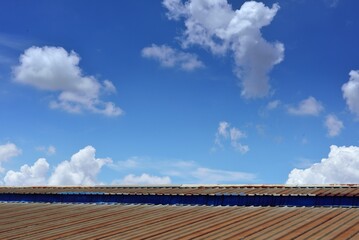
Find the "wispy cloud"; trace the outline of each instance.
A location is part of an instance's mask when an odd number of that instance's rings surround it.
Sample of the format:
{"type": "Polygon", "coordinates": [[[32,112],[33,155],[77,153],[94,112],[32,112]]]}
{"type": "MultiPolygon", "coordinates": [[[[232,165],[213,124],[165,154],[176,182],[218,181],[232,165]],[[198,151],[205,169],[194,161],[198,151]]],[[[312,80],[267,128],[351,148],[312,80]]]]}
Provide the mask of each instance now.
{"type": "Polygon", "coordinates": [[[328,114],[330,115],[327,115],[325,121],[325,125],[328,131],[328,136],[333,137],[338,136],[341,132],[344,126],[343,122],[336,117],[336,116],[332,114],[328,114]]]}
{"type": "Polygon", "coordinates": [[[229,123],[225,121],[223,121],[219,123],[219,125],[217,131],[215,135],[215,145],[221,148],[223,148],[224,144],[229,141],[230,145],[236,150],[242,153],[243,154],[249,151],[249,146],[241,143],[240,140],[247,137],[245,133],[239,129],[235,127],[231,127],[229,123]]]}
{"type": "Polygon", "coordinates": [[[171,178],[168,176],[163,176],[163,177],[151,175],[146,173],[140,174],[142,175],[137,176],[133,174],[126,175],[123,179],[113,181],[112,184],[116,185],[120,184],[121,185],[159,185],[170,184],[171,182],[171,178]]]}
{"type": "Polygon", "coordinates": [[[280,106],[281,102],[280,100],[272,100],[274,101],[270,101],[267,105],[266,108],[268,111],[276,109],[280,106]]]}
{"type": "Polygon", "coordinates": [[[56,153],[56,149],[55,146],[51,145],[47,147],[43,146],[36,147],[36,150],[44,153],[48,155],[54,155],[56,153]]]}
{"type": "Polygon", "coordinates": [[[341,0],[323,0],[326,5],[331,8],[333,8],[337,7],[340,1],[341,0]]]}
{"type": "Polygon", "coordinates": [[[295,107],[292,106],[288,107],[288,113],[293,114],[291,115],[308,116],[318,116],[324,109],[323,105],[317,100],[313,97],[311,96],[306,99],[303,100],[295,107]]]}
{"type": "MultiPolygon", "coordinates": [[[[129,158],[136,162],[136,167],[129,169],[122,169],[113,165],[110,167],[122,173],[130,171],[133,173],[127,174],[121,178],[114,181],[115,184],[123,184],[131,182],[139,182],[145,184],[153,184],[156,182],[160,182],[164,184],[167,184],[175,182],[188,183],[194,183],[198,184],[203,183],[231,183],[252,182],[256,180],[257,176],[252,173],[237,171],[231,171],[220,169],[209,168],[201,165],[193,161],[171,160],[162,161],[149,158],[137,158],[129,158]]],[[[124,161],[120,161],[119,164],[122,165],[124,161]]],[[[118,162],[114,162],[116,166],[118,162]]]]}
{"type": "Polygon", "coordinates": [[[146,58],[151,58],[156,60],[164,67],[170,68],[171,67],[179,67],[186,71],[191,71],[200,68],[204,67],[204,64],[198,59],[197,55],[188,53],[178,50],[172,48],[166,45],[159,46],[155,44],[150,45],[152,46],[142,49],[142,56],[146,58]]]}
{"type": "Polygon", "coordinates": [[[18,51],[22,51],[31,44],[30,41],[26,40],[22,37],[4,33],[0,33],[0,47],[7,48],[18,51]]]}

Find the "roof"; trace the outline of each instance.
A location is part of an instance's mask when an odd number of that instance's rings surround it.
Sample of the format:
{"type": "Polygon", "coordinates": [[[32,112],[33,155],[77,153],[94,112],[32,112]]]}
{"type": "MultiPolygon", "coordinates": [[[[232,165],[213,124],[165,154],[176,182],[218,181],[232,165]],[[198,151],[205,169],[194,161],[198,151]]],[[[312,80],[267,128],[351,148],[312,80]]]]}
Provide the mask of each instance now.
{"type": "Polygon", "coordinates": [[[359,208],[349,208],[261,207],[193,206],[159,205],[126,205],[122,204],[112,205],[76,204],[13,203],[0,203],[0,235],[2,239],[53,239],[57,238],[76,239],[242,239],[277,239],[283,237],[290,239],[291,237],[317,239],[321,238],[330,239],[359,239],[359,208]]]}
{"type": "Polygon", "coordinates": [[[38,187],[0,187],[0,193],[48,193],[71,192],[93,192],[110,193],[133,194],[154,194],[158,195],[169,194],[201,195],[230,194],[261,195],[279,195],[283,196],[290,195],[302,195],[325,196],[359,196],[359,184],[343,184],[341,185],[304,185],[300,186],[282,185],[181,185],[159,186],[99,186],[81,187],[77,186],[63,187],[38,187]]]}
{"type": "Polygon", "coordinates": [[[0,203],[0,233],[1,239],[109,239],[266,239],[294,238],[301,239],[359,239],[359,205],[348,205],[332,204],[324,206],[321,201],[317,201],[315,205],[291,206],[274,201],[275,197],[283,203],[284,199],[300,200],[306,203],[312,199],[325,199],[333,204],[333,199],[351,199],[355,202],[359,202],[359,185],[294,186],[274,185],[225,185],[202,186],[178,185],[174,186],[150,186],[144,187],[130,186],[70,187],[0,187],[0,197],[12,197],[12,201],[4,201],[0,203]],[[142,203],[129,204],[123,199],[141,199],[142,203]],[[241,205],[232,199],[247,199],[249,204],[241,205]],[[186,203],[172,202],[179,197],[186,197],[186,203]],[[113,196],[116,201],[107,202],[99,201],[113,196]],[[211,198],[222,199],[221,205],[214,201],[206,201],[211,198]],[[149,204],[142,200],[156,199],[157,203],[149,204]],[[272,201],[270,206],[265,204],[264,198],[272,201]],[[192,202],[196,199],[208,199],[199,203],[192,202]],[[226,197],[230,197],[232,201],[222,202],[226,197]]]}

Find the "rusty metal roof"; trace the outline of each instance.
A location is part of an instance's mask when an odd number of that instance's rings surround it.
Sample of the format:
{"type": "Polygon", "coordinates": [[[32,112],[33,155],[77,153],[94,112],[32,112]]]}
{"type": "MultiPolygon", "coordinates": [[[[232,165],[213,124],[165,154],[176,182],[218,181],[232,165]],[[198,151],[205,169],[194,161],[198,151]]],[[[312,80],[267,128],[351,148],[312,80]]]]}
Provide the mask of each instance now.
{"type": "Polygon", "coordinates": [[[359,208],[327,208],[317,207],[313,208],[303,207],[244,207],[208,206],[144,205],[129,205],[119,204],[113,205],[79,204],[14,203],[0,203],[0,239],[7,239],[139,239],[285,239],[359,239],[359,208]]]}
{"type": "Polygon", "coordinates": [[[197,185],[185,185],[163,186],[107,186],[85,187],[71,186],[73,187],[0,187],[0,193],[43,193],[78,192],[94,192],[101,193],[124,194],[136,194],[177,195],[181,194],[188,195],[221,195],[231,194],[254,195],[277,195],[281,196],[298,195],[325,196],[359,196],[359,184],[344,184],[342,185],[307,185],[301,186],[279,185],[197,185]]]}
{"type": "Polygon", "coordinates": [[[349,199],[358,204],[359,185],[290,186],[286,185],[214,185],[210,186],[184,185],[174,186],[148,186],[144,187],[134,186],[62,187],[0,187],[0,199],[6,202],[0,202],[0,239],[184,239],[359,239],[359,205],[335,205],[333,201],[349,199]],[[150,199],[155,200],[156,204],[126,204],[120,201],[113,203],[97,201],[103,196],[107,198],[121,199],[125,198],[150,199]],[[303,201],[306,207],[289,207],[282,202],[286,199],[303,201]],[[232,199],[249,199],[249,205],[242,206],[232,199]],[[71,203],[52,201],[53,198],[67,201],[67,197],[72,198],[71,203]],[[203,205],[195,205],[194,199],[205,200],[203,205]],[[314,205],[308,204],[313,198],[321,200],[314,205]],[[186,204],[172,201],[184,197],[186,204]],[[88,202],[88,198],[95,201],[91,204],[78,202],[88,202]],[[270,205],[263,204],[265,199],[271,201],[270,205]],[[214,200],[222,199],[221,203],[216,205],[214,200]],[[326,200],[331,204],[323,207],[326,200]],[[235,198],[223,201],[229,196],[235,198]],[[10,201],[3,200],[10,197],[10,201]],[[209,203],[205,201],[212,199],[209,203]],[[254,204],[256,200],[258,205],[254,204]]]}

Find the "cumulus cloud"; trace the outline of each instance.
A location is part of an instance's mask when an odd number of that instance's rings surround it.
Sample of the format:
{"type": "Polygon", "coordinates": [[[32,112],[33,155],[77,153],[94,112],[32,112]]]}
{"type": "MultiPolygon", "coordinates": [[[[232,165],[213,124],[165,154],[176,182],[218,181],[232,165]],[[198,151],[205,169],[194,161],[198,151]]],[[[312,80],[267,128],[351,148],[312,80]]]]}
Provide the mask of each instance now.
{"type": "Polygon", "coordinates": [[[346,103],[349,108],[349,110],[359,118],[359,70],[354,70],[350,71],[349,76],[350,76],[349,81],[342,86],[343,98],[345,99],[346,103]]]}
{"type": "Polygon", "coordinates": [[[241,139],[246,138],[246,134],[239,129],[235,127],[231,127],[229,123],[225,121],[221,121],[223,122],[220,122],[217,130],[215,140],[215,144],[223,149],[224,143],[229,142],[232,147],[240,152],[244,154],[245,153],[249,151],[249,146],[247,145],[243,145],[240,141],[241,139]]]}
{"type": "Polygon", "coordinates": [[[318,116],[324,109],[323,105],[318,101],[313,97],[311,96],[306,99],[302,100],[296,107],[290,107],[288,108],[288,112],[293,115],[308,116],[318,116]]]}
{"type": "Polygon", "coordinates": [[[171,67],[179,67],[186,71],[190,71],[194,70],[198,68],[204,67],[204,64],[198,59],[197,55],[183,52],[184,51],[177,50],[165,45],[159,46],[155,44],[150,45],[152,46],[142,49],[142,56],[147,58],[151,58],[156,60],[164,67],[170,68],[171,67]]]}
{"type": "Polygon", "coordinates": [[[124,177],[122,180],[118,181],[114,181],[113,185],[114,184],[135,185],[158,185],[171,184],[171,180],[169,176],[163,176],[163,177],[151,175],[146,173],[142,173],[144,174],[137,176],[133,174],[130,174],[124,177]]]}
{"type": "Polygon", "coordinates": [[[328,131],[328,136],[332,137],[336,136],[340,134],[343,127],[344,127],[343,122],[338,119],[335,115],[331,114],[328,114],[325,120],[325,125],[328,131]]]}
{"type": "Polygon", "coordinates": [[[49,168],[49,164],[47,163],[46,159],[42,158],[39,158],[32,166],[26,165],[28,164],[23,165],[20,169],[20,171],[15,171],[11,170],[7,172],[4,178],[4,181],[5,185],[14,186],[21,186],[42,185],[46,185],[47,183],[46,179],[49,168]]]}
{"type": "Polygon", "coordinates": [[[59,108],[69,112],[76,113],[83,112],[84,110],[109,116],[117,116],[122,114],[122,110],[113,103],[104,101],[100,99],[102,92],[114,92],[116,87],[108,80],[101,82],[92,76],[87,76],[82,73],[82,69],[79,67],[80,57],[75,51],[67,52],[63,47],[36,47],[34,46],[27,49],[19,58],[20,64],[13,68],[14,81],[20,83],[32,86],[41,90],[50,91],[59,93],[58,98],[50,103],[50,108],[59,108]]]}
{"type": "Polygon", "coordinates": [[[268,74],[274,66],[282,61],[284,57],[284,45],[278,42],[274,43],[270,43],[262,37],[261,28],[270,24],[279,9],[279,5],[275,3],[272,7],[268,7],[261,3],[253,1],[248,1],[243,4],[240,9],[233,10],[231,5],[227,3],[227,0],[216,0],[212,1],[198,0],[190,0],[184,3],[180,0],[164,0],[163,4],[168,11],[167,15],[169,19],[176,20],[184,19],[185,27],[181,40],[183,49],[195,44],[196,45],[208,49],[214,54],[219,55],[223,55],[229,52],[233,55],[235,64],[235,72],[237,76],[241,81],[242,91],[242,96],[246,98],[253,98],[264,97],[269,93],[270,87],[268,74]]]}
{"type": "Polygon", "coordinates": [[[323,158],[320,163],[316,163],[305,169],[299,169],[295,168],[290,172],[288,177],[287,184],[338,184],[359,183],[359,147],[355,146],[346,147],[346,146],[339,147],[333,144],[330,148],[330,152],[327,158],[323,158]]]}
{"type": "Polygon", "coordinates": [[[95,155],[96,151],[94,147],[88,146],[73,155],[69,161],[66,160],[62,162],[57,166],[49,179],[49,185],[95,185],[97,182],[96,177],[104,165],[112,163],[112,160],[109,158],[96,158],[95,155]]]}
{"type": "Polygon", "coordinates": [[[4,181],[6,185],[22,186],[23,185],[98,185],[97,176],[104,165],[111,164],[112,160],[109,158],[95,158],[96,149],[91,146],[87,146],[72,156],[70,160],[66,160],[57,165],[52,173],[48,174],[50,167],[49,163],[47,162],[45,158],[39,158],[31,167],[27,164],[21,166],[20,171],[9,170],[6,174],[4,181]]]}
{"type": "Polygon", "coordinates": [[[4,170],[1,166],[1,163],[19,155],[22,153],[22,150],[18,148],[15,144],[11,143],[5,143],[7,144],[0,145],[0,173],[3,172],[4,172],[4,170]]]}

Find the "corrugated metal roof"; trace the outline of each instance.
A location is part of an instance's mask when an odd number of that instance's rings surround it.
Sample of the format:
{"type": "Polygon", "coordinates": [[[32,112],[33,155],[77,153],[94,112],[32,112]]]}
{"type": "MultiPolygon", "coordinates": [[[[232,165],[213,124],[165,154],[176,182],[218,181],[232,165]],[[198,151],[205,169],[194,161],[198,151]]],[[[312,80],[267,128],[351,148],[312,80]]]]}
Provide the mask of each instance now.
{"type": "Polygon", "coordinates": [[[142,187],[136,186],[60,187],[0,187],[0,200],[13,201],[28,201],[28,203],[16,202],[0,202],[0,239],[164,239],[352,239],[359,239],[359,185],[290,186],[286,185],[218,185],[208,186],[186,185],[174,186],[150,186],[142,187]],[[125,202],[134,202],[143,204],[122,204],[125,202]],[[96,204],[78,204],[91,201],[96,204]],[[307,206],[305,207],[286,207],[288,206],[307,206]],[[148,201],[157,205],[147,204],[148,201]],[[212,205],[202,206],[196,204],[212,205]],[[108,204],[103,204],[105,199],[108,204]]]}
{"type": "Polygon", "coordinates": [[[134,194],[158,194],[156,195],[167,194],[202,195],[238,194],[239,195],[277,195],[281,196],[296,195],[327,196],[359,196],[359,184],[347,184],[345,185],[316,185],[300,186],[278,185],[212,185],[214,186],[188,185],[162,186],[146,186],[142,187],[134,186],[107,186],[85,187],[79,187],[75,186],[71,187],[0,187],[0,193],[49,193],[72,192],[86,192],[109,193],[134,194]]]}
{"type": "Polygon", "coordinates": [[[164,205],[171,204],[203,205],[218,206],[296,206],[298,207],[303,206],[310,207],[315,206],[324,207],[359,207],[359,196],[334,196],[292,195],[256,195],[234,194],[217,194],[213,195],[203,194],[199,194],[195,195],[191,194],[171,194],[171,195],[140,193],[134,194],[86,192],[61,192],[59,193],[0,193],[0,201],[13,202],[37,202],[60,203],[105,203],[109,204],[114,203],[137,204],[160,204],[164,205]]]}
{"type": "Polygon", "coordinates": [[[57,204],[35,203],[0,203],[0,239],[7,239],[139,239],[289,239],[293,238],[300,239],[359,239],[359,208],[285,207],[251,207],[201,206],[151,205],[131,205],[57,204]]]}

